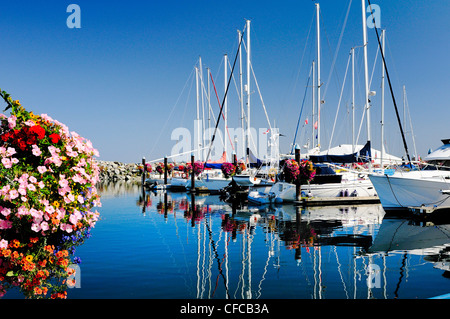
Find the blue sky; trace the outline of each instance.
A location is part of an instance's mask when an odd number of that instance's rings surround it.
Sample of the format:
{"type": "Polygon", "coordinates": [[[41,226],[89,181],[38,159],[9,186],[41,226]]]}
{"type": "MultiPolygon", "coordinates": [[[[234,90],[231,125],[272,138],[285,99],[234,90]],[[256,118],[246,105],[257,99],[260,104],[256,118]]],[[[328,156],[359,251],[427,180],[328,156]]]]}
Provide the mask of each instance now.
{"type": "MultiPolygon", "coordinates": [[[[176,142],[171,140],[171,132],[179,126],[193,130],[196,108],[193,69],[201,55],[203,66],[211,69],[220,99],[223,95],[223,55],[227,53],[232,63],[237,47],[237,30],[243,30],[246,18],[251,20],[252,64],[271,123],[275,122],[285,136],[281,138],[281,152],[287,152],[293,139],[311,62],[315,52],[315,27],[310,31],[315,9],[313,1],[229,1],[225,2],[203,1],[59,1],[4,1],[0,15],[0,31],[2,36],[0,86],[34,113],[46,113],[67,125],[70,129],[91,140],[100,153],[100,159],[139,163],[143,155],[149,160],[169,155],[176,142]],[[81,7],[81,29],[71,29],[66,26],[67,6],[73,2],[81,7]]],[[[381,26],[386,29],[386,57],[397,103],[403,116],[402,86],[405,85],[417,152],[422,156],[441,145],[440,139],[449,138],[448,123],[450,92],[448,86],[449,62],[450,2],[445,0],[429,1],[403,1],[373,0],[381,8],[381,26]]],[[[350,47],[362,45],[361,14],[361,1],[353,0],[339,50],[337,46],[349,4],[348,0],[320,0],[322,29],[322,80],[326,89],[326,100],[322,110],[322,146],[328,147],[348,59],[350,47]],[[336,56],[335,71],[330,75],[332,60],[336,56]]],[[[369,72],[375,69],[371,89],[377,92],[372,102],[372,140],[375,148],[380,148],[380,55],[374,68],[377,45],[374,29],[368,29],[369,44],[368,49],[369,72]]],[[[349,72],[343,92],[341,106],[332,146],[351,142],[349,115],[350,81],[349,72]]],[[[404,155],[389,90],[386,81],[386,150],[395,155],[404,155]]],[[[258,128],[268,127],[256,87],[252,83],[252,126],[258,128]]],[[[233,83],[229,98],[229,127],[238,127],[239,104],[233,83]]],[[[357,112],[361,111],[362,50],[357,52],[357,112]]],[[[310,112],[310,93],[307,93],[301,124],[310,112]]],[[[297,142],[305,144],[305,128],[300,128],[297,142]]],[[[410,153],[415,153],[410,132],[408,138],[410,153]]],[[[217,101],[214,96],[212,106],[218,115],[217,101]]],[[[360,143],[366,138],[364,123],[360,143]]]]}

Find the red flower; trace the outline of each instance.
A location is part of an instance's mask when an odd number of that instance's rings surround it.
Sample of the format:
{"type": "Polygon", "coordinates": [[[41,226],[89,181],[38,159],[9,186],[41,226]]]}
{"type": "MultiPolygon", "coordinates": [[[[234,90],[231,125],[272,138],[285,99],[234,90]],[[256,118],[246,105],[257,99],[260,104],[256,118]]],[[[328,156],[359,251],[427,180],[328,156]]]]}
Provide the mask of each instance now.
{"type": "Polygon", "coordinates": [[[37,135],[38,139],[43,139],[45,136],[45,129],[43,128],[39,125],[36,125],[32,127],[31,126],[30,130],[37,135]]]}
{"type": "Polygon", "coordinates": [[[49,137],[51,141],[51,142],[55,144],[59,142],[61,138],[60,137],[58,134],[54,133],[50,135],[49,136],[49,137]]]}

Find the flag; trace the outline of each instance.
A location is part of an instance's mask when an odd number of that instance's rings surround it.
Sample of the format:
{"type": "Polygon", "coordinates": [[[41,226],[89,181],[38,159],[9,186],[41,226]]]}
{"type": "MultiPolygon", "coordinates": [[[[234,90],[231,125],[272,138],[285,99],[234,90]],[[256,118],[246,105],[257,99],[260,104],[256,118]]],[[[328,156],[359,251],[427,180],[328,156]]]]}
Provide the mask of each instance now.
{"type": "Polygon", "coordinates": [[[305,125],[308,124],[308,118],[306,118],[305,123],[305,125]]]}
{"type": "Polygon", "coordinates": [[[318,127],[318,125],[317,120],[314,124],[314,129],[317,129],[318,127]]]}
{"type": "Polygon", "coordinates": [[[268,130],[262,133],[264,134],[267,134],[268,133],[270,129],[266,129],[268,130]]]}

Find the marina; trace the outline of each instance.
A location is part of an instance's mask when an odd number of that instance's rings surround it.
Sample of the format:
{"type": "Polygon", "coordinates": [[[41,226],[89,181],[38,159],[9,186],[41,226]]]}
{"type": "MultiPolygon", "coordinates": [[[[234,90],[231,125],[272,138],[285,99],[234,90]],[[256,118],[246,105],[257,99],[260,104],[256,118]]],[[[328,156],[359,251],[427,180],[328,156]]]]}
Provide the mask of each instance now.
{"type": "MultiPolygon", "coordinates": [[[[107,184],[99,188],[102,195],[101,219],[88,241],[77,249],[77,255],[84,261],[80,264],[82,276],[81,288],[69,289],[67,298],[148,299],[415,299],[425,299],[447,294],[449,285],[449,221],[436,222],[416,220],[411,217],[386,215],[380,204],[301,208],[295,205],[253,206],[234,207],[221,201],[218,195],[191,196],[185,193],[173,193],[164,191],[146,192],[143,199],[139,185],[123,182],[107,184]],[[379,271],[376,276],[370,274],[370,268],[379,271]]],[[[16,298],[15,291],[9,291],[3,298],[16,298]]]]}

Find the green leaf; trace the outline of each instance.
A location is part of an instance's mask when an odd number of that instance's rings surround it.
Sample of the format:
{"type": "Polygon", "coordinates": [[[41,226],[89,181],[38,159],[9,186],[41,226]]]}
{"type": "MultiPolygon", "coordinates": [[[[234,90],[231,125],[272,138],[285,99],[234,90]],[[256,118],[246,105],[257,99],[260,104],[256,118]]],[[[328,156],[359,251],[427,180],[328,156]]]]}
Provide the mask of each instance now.
{"type": "Polygon", "coordinates": [[[11,270],[7,272],[6,275],[7,277],[11,277],[14,276],[14,272],[11,270]]]}

